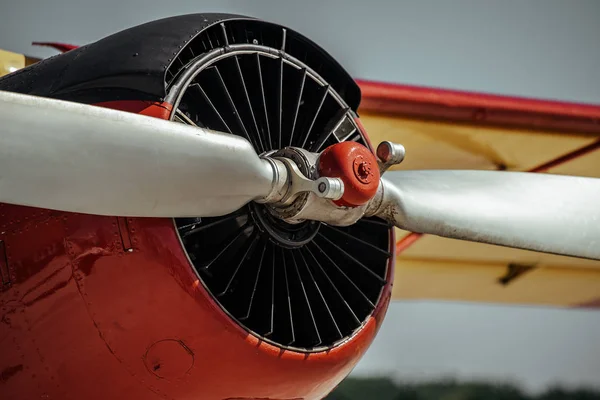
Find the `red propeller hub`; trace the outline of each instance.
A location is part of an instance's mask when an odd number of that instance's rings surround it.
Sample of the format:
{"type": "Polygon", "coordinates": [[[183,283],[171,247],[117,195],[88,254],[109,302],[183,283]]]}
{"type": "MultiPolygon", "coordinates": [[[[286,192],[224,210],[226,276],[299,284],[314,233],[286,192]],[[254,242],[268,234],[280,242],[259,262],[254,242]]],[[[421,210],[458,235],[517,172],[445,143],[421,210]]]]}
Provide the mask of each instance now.
{"type": "Polygon", "coordinates": [[[332,145],[325,149],[320,156],[318,164],[319,175],[324,177],[339,178],[344,182],[344,193],[341,199],[335,201],[336,205],[354,207],[363,205],[370,201],[375,195],[379,186],[380,176],[377,160],[374,155],[367,147],[355,142],[348,141],[332,145]]]}

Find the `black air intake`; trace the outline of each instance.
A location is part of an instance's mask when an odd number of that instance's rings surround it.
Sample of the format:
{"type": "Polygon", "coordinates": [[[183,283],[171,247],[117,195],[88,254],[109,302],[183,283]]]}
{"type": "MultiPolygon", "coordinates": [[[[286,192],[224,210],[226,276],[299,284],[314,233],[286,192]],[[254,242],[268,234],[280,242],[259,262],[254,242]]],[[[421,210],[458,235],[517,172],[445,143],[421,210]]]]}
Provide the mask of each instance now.
{"type": "MultiPolygon", "coordinates": [[[[378,303],[389,265],[391,226],[378,219],[363,219],[353,226],[342,228],[311,221],[293,225],[272,217],[261,204],[251,204],[230,215],[216,218],[175,219],[182,242],[203,284],[225,311],[241,325],[262,339],[281,347],[304,351],[316,351],[329,348],[345,340],[361,327],[378,303]]],[[[213,25],[195,37],[172,62],[166,72],[166,85],[176,107],[175,121],[227,132],[248,138],[259,154],[292,145],[318,152],[332,144],[343,141],[356,141],[367,146],[367,141],[354,123],[354,110],[359,103],[353,86],[346,83],[346,74],[336,62],[298,34],[275,25],[254,20],[233,20],[213,25]]]]}

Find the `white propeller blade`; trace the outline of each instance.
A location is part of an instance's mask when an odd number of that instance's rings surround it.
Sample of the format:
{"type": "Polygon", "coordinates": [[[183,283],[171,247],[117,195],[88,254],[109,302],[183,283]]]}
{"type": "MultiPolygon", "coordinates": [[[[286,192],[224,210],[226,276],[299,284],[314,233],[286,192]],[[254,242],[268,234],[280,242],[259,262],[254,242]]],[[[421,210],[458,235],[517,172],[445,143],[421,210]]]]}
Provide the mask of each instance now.
{"type": "Polygon", "coordinates": [[[542,174],[493,171],[465,171],[432,170],[428,171],[389,171],[383,179],[383,201],[374,213],[388,220],[402,229],[452,238],[577,257],[600,259],[600,179],[542,174]]]}
{"type": "Polygon", "coordinates": [[[272,164],[259,158],[248,141],[234,136],[144,116],[80,104],[0,91],[0,202],[75,212],[106,215],[157,217],[212,216],[230,213],[252,200],[269,195],[273,186],[274,176],[272,164]]]}

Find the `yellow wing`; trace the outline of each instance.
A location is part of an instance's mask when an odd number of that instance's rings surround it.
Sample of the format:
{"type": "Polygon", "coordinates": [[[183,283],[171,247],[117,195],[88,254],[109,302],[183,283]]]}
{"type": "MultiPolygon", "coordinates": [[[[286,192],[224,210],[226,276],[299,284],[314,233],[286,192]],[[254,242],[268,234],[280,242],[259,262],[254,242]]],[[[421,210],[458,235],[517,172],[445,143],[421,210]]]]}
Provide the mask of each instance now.
{"type": "MultiPolygon", "coordinates": [[[[397,169],[501,169],[528,171],[541,167],[549,173],[600,177],[600,107],[511,98],[361,82],[364,97],[360,112],[362,121],[374,144],[384,139],[402,143],[407,149],[406,159],[397,169]]],[[[600,307],[600,262],[538,253],[430,236],[415,237],[408,232],[397,230],[398,249],[393,299],[424,299],[578,307],[600,307]]]]}
{"type": "Polygon", "coordinates": [[[22,54],[12,52],[0,49],[0,77],[7,74],[14,72],[20,69],[40,61],[40,59],[26,56],[22,54]]]}
{"type": "Polygon", "coordinates": [[[21,54],[11,52],[0,49],[0,76],[8,74],[24,67],[25,67],[25,56],[21,54]]]}

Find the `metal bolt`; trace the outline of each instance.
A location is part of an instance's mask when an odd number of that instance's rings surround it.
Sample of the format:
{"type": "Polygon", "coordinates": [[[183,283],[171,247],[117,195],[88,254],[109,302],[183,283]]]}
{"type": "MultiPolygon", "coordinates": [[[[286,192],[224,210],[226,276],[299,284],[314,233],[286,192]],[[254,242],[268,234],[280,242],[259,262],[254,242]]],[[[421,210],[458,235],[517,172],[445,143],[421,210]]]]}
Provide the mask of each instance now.
{"type": "Polygon", "coordinates": [[[360,163],[358,167],[358,172],[360,176],[364,179],[366,179],[367,178],[369,174],[371,169],[368,163],[364,161],[360,163]]]}
{"type": "Polygon", "coordinates": [[[378,145],[376,153],[379,160],[378,163],[381,175],[389,168],[393,165],[399,164],[404,160],[405,154],[405,150],[404,146],[387,141],[383,141],[378,145]]]}
{"type": "Polygon", "coordinates": [[[318,185],[318,189],[320,193],[324,193],[326,189],[327,188],[325,183],[323,182],[322,182],[318,185]]]}

